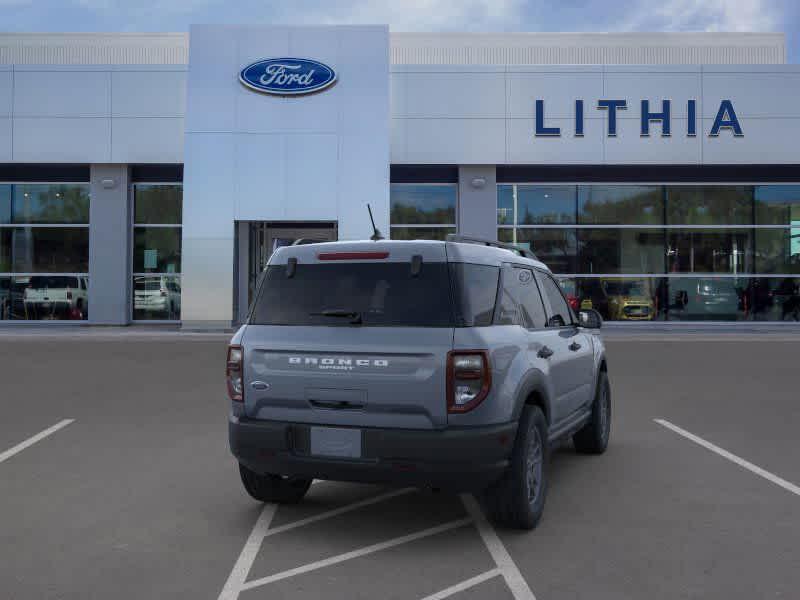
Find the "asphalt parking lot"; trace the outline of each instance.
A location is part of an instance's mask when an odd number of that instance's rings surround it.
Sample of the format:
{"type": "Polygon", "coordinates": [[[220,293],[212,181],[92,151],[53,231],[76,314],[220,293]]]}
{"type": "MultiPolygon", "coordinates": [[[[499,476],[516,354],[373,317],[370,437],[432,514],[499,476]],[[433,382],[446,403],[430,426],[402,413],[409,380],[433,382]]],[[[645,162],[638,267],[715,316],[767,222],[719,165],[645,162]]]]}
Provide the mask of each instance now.
{"type": "Polygon", "coordinates": [[[39,335],[0,331],[0,597],[12,599],[174,598],[367,599],[475,598],[602,599],[792,599],[800,596],[800,455],[800,334],[609,335],[607,342],[614,409],[611,445],[603,457],[578,456],[568,446],[554,452],[546,513],[537,530],[524,533],[496,528],[486,521],[470,496],[329,482],[314,483],[304,503],[289,507],[261,506],[245,495],[228,449],[223,371],[226,337],[210,335],[122,333],[39,335]]]}

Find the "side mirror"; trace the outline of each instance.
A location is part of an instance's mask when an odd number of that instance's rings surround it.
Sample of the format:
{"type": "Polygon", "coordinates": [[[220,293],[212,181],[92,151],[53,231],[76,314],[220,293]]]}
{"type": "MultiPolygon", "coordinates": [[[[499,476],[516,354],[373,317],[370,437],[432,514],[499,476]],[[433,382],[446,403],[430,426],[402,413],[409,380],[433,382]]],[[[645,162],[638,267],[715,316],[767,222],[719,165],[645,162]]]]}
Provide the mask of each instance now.
{"type": "Polygon", "coordinates": [[[592,329],[598,329],[602,327],[603,319],[599,312],[593,309],[588,309],[579,311],[579,325],[582,327],[592,329]]]}

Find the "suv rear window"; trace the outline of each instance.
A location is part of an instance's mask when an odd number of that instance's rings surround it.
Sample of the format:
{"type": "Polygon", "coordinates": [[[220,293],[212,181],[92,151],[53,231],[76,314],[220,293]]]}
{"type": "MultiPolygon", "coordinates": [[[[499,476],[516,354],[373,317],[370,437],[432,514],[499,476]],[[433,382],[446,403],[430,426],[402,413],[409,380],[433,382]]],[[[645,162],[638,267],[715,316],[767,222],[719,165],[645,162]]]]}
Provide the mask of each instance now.
{"type": "Polygon", "coordinates": [[[273,265],[268,267],[251,315],[250,323],[260,325],[306,326],[311,325],[352,326],[356,320],[362,326],[452,327],[454,322],[447,263],[424,263],[418,275],[412,276],[410,262],[342,263],[330,264],[297,264],[293,277],[287,277],[287,265],[273,265]],[[358,315],[357,319],[346,314],[358,315]]]}

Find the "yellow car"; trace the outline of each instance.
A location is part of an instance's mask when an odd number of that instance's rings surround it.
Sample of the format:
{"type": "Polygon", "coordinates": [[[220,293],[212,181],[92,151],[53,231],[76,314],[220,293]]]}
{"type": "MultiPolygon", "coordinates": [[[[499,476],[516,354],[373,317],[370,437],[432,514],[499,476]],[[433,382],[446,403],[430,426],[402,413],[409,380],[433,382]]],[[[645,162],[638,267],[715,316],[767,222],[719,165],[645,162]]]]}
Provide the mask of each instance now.
{"type": "Polygon", "coordinates": [[[655,316],[655,305],[649,280],[620,278],[602,280],[601,284],[608,301],[609,320],[653,320],[655,316]]]}

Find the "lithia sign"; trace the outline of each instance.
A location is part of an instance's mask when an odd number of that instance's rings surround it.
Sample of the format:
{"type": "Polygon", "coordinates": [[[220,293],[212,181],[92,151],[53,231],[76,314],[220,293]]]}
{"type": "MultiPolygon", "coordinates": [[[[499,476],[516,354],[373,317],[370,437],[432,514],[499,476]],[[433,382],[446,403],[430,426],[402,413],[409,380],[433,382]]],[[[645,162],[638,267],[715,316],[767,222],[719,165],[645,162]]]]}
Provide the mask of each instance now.
{"type": "MultiPolygon", "coordinates": [[[[651,111],[649,100],[641,100],[640,119],[640,137],[649,137],[651,123],[660,123],[661,137],[670,137],[672,132],[671,125],[671,100],[662,100],[661,111],[657,112],[651,111]]],[[[716,116],[708,133],[709,137],[718,137],[721,131],[730,131],[736,138],[744,135],[731,100],[725,99],[720,102],[716,116]]],[[[595,109],[607,112],[607,137],[617,137],[617,112],[628,108],[627,101],[623,99],[612,100],[600,99],[595,109]]],[[[546,127],[544,100],[538,98],[535,102],[535,137],[561,137],[561,127],[546,127]]],[[[696,100],[690,98],[686,105],[686,137],[693,137],[697,135],[697,109],[696,100]]],[[[578,98],[575,102],[574,136],[581,138],[584,134],[584,101],[578,98]]]]}

